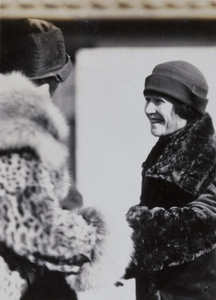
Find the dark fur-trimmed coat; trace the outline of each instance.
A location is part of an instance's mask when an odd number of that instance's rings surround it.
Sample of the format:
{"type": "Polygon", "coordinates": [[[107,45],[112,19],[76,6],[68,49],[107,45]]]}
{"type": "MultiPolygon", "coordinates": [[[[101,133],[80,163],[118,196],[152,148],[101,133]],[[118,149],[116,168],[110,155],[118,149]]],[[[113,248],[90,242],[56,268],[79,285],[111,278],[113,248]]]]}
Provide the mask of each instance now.
{"type": "Polygon", "coordinates": [[[26,284],[28,269],[33,270],[40,267],[65,274],[66,281],[72,289],[81,291],[109,284],[113,284],[122,276],[129,261],[132,247],[130,239],[130,230],[124,216],[102,213],[93,208],[83,208],[78,211],[69,211],[61,208],[61,203],[68,192],[71,181],[68,171],[68,151],[67,147],[68,127],[62,115],[56,106],[51,101],[47,86],[37,87],[20,73],[15,72],[7,75],[0,75],[0,299],[19,299],[26,284]]]}
{"type": "Polygon", "coordinates": [[[206,113],[203,117],[187,124],[184,128],[170,135],[160,138],[143,165],[141,203],[130,208],[127,215],[128,222],[134,230],[133,237],[135,248],[133,259],[131,266],[128,270],[126,277],[136,277],[137,285],[137,299],[145,299],[145,295],[152,295],[159,289],[163,299],[216,299],[216,189],[215,185],[216,165],[216,140],[211,117],[206,113]]]}

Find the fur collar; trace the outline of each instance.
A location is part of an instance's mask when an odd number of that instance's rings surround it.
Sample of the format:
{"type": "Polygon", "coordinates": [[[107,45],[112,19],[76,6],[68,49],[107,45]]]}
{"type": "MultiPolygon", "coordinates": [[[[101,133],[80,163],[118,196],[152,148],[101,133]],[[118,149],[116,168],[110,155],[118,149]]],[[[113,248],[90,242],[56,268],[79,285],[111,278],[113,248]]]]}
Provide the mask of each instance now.
{"type": "Polygon", "coordinates": [[[200,119],[198,119],[191,123],[189,123],[182,129],[172,135],[170,140],[157,160],[146,172],[145,176],[161,179],[175,184],[195,196],[198,196],[212,181],[216,174],[216,139],[211,118],[207,113],[200,119]]]}
{"type": "Polygon", "coordinates": [[[54,169],[58,169],[65,164],[68,153],[66,143],[69,131],[68,127],[64,118],[60,111],[53,103],[49,95],[48,86],[37,87],[23,75],[19,72],[15,72],[6,75],[0,74],[0,150],[15,149],[20,149],[24,147],[30,147],[37,153],[44,164],[49,168],[54,169]]]}

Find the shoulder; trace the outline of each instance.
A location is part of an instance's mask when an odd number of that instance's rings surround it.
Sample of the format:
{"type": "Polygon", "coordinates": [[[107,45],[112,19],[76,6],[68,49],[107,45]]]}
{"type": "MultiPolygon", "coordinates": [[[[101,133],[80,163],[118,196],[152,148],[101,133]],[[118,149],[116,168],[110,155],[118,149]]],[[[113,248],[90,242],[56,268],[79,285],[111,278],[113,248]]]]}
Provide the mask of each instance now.
{"type": "Polygon", "coordinates": [[[43,88],[35,85],[27,78],[18,72],[14,72],[6,75],[0,74],[0,135],[1,137],[0,150],[14,149],[20,149],[24,147],[29,147],[33,148],[44,162],[52,167],[58,168],[64,164],[69,154],[68,153],[67,141],[69,133],[69,127],[65,118],[60,110],[55,106],[50,97],[47,89],[46,93],[43,88]]]}

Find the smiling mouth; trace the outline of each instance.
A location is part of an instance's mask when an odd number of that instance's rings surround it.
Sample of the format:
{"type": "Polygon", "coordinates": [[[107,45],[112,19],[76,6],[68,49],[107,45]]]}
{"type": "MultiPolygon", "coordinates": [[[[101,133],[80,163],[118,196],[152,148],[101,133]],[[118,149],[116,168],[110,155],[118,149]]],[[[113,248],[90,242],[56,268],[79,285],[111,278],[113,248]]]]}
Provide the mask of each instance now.
{"type": "Polygon", "coordinates": [[[149,118],[149,119],[152,124],[158,123],[162,123],[165,121],[162,119],[155,118],[153,119],[154,118],[149,118]]]}

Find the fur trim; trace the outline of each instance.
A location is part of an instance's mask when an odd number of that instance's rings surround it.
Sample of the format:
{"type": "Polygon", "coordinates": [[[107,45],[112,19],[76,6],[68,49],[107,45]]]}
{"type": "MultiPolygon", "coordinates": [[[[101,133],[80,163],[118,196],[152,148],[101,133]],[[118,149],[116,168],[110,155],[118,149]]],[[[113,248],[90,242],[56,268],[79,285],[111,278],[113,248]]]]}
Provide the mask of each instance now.
{"type": "Polygon", "coordinates": [[[216,141],[212,121],[209,115],[205,114],[202,118],[197,120],[171,136],[161,155],[149,169],[145,170],[151,162],[151,152],[144,166],[144,176],[158,179],[173,183],[173,190],[178,185],[185,193],[186,198],[188,192],[193,195],[194,200],[183,207],[172,207],[167,210],[161,207],[157,207],[150,209],[145,206],[135,206],[130,208],[127,214],[127,219],[134,232],[132,237],[135,244],[135,251],[132,264],[138,272],[151,272],[161,270],[167,267],[176,266],[189,262],[211,251],[216,248],[216,236],[215,232],[216,222],[216,205],[215,201],[216,193],[216,188],[214,184],[214,179],[216,175],[216,141]]]}
{"type": "Polygon", "coordinates": [[[192,124],[189,123],[186,127],[174,134],[173,137],[155,164],[146,172],[145,176],[153,178],[158,178],[173,183],[194,196],[198,196],[212,181],[216,174],[216,139],[214,132],[212,121],[209,115],[206,113],[202,119],[198,119],[192,124]]]}
{"type": "Polygon", "coordinates": [[[128,265],[131,259],[133,248],[131,237],[132,232],[125,219],[125,215],[122,215],[114,213],[107,213],[104,215],[92,208],[88,208],[81,211],[84,218],[97,226],[97,239],[92,255],[92,261],[83,265],[78,276],[71,275],[67,277],[67,281],[71,287],[78,291],[84,291],[88,289],[93,289],[105,287],[109,285],[112,285],[123,276],[128,265]]]}
{"type": "Polygon", "coordinates": [[[177,266],[184,263],[189,262],[199,257],[204,254],[209,252],[216,248],[216,238],[215,234],[216,218],[211,216],[206,213],[197,212],[196,209],[187,207],[183,208],[171,208],[168,211],[162,208],[155,208],[151,210],[144,206],[135,206],[130,208],[127,214],[127,220],[134,229],[133,237],[136,247],[133,262],[139,268],[139,272],[151,271],[157,271],[167,267],[177,266]]]}
{"type": "Polygon", "coordinates": [[[0,121],[1,131],[0,135],[1,142],[0,149],[17,149],[28,146],[34,149],[46,165],[52,166],[55,169],[65,162],[67,155],[67,150],[65,143],[69,133],[69,129],[63,116],[59,110],[51,101],[48,91],[45,91],[44,86],[40,87],[35,86],[32,82],[19,72],[13,72],[13,73],[5,75],[0,74],[0,121]]]}
{"type": "Polygon", "coordinates": [[[68,150],[65,144],[60,143],[53,138],[49,133],[45,131],[38,125],[31,121],[27,119],[21,118],[17,119],[4,121],[0,120],[0,128],[1,126],[0,137],[1,140],[0,147],[1,150],[14,149],[20,149],[25,147],[29,147],[33,149],[37,154],[45,165],[49,167],[49,169],[59,169],[66,161],[68,157],[68,150]]]}
{"type": "Polygon", "coordinates": [[[0,299],[4,300],[5,299],[16,300],[21,299],[22,293],[21,295],[21,291],[26,287],[26,283],[25,280],[20,277],[17,271],[12,271],[10,270],[2,257],[0,257],[0,271],[1,269],[0,276],[0,299]]]}

